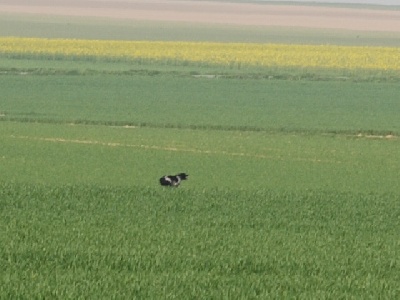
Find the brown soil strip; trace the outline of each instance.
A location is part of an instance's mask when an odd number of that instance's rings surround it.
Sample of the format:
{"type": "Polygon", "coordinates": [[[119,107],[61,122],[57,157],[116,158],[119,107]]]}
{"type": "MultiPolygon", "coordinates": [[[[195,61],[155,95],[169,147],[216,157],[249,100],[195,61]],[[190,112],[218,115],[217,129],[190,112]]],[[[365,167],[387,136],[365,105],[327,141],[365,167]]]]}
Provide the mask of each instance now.
{"type": "Polygon", "coordinates": [[[353,8],[344,8],[321,6],[282,5],[238,3],[203,1],[151,0],[124,0],[120,1],[80,0],[0,0],[0,12],[8,13],[92,17],[100,17],[120,19],[181,22],[217,24],[295,27],[329,29],[339,29],[381,32],[400,32],[400,11],[396,10],[359,9],[353,8]]]}

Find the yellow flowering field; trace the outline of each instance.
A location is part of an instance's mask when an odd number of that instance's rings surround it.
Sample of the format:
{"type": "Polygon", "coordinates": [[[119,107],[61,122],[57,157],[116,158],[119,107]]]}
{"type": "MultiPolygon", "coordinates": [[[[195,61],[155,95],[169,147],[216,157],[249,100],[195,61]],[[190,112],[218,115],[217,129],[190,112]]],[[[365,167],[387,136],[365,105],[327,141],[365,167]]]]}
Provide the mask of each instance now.
{"type": "Polygon", "coordinates": [[[367,69],[390,70],[400,70],[400,48],[320,45],[267,44],[245,43],[186,42],[136,41],[92,40],[59,39],[0,37],[0,53],[6,54],[80,56],[84,57],[89,56],[113,58],[163,60],[199,62],[227,65],[251,65],[271,67],[317,67],[341,69],[367,69]]]}

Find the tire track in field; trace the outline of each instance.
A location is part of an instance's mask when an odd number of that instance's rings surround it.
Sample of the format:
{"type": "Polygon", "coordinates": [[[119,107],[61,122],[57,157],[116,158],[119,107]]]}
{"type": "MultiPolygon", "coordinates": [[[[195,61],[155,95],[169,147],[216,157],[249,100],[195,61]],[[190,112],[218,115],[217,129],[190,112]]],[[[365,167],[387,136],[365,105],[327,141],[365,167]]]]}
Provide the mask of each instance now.
{"type": "Polygon", "coordinates": [[[120,147],[135,148],[147,150],[155,150],[177,152],[195,153],[202,154],[219,155],[223,155],[235,157],[242,157],[262,159],[272,160],[304,162],[321,163],[341,164],[341,161],[327,160],[323,160],[315,158],[307,158],[274,156],[262,154],[255,154],[240,152],[232,152],[221,150],[222,151],[210,150],[203,150],[191,148],[182,148],[159,146],[155,145],[133,144],[127,144],[115,142],[105,142],[93,140],[66,139],[64,138],[37,137],[23,136],[17,136],[11,135],[12,138],[38,141],[58,143],[70,143],[75,144],[96,145],[112,147],[120,147]]]}

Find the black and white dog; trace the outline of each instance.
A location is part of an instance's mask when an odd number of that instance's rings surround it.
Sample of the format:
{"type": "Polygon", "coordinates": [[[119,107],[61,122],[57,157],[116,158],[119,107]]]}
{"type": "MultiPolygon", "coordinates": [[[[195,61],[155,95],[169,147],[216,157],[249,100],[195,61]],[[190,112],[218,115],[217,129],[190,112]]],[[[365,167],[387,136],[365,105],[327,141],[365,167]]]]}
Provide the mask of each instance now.
{"type": "Polygon", "coordinates": [[[168,175],[164,176],[159,179],[161,185],[163,186],[167,186],[178,187],[180,184],[182,180],[186,180],[189,175],[185,173],[179,173],[181,174],[173,175],[168,175]]]}

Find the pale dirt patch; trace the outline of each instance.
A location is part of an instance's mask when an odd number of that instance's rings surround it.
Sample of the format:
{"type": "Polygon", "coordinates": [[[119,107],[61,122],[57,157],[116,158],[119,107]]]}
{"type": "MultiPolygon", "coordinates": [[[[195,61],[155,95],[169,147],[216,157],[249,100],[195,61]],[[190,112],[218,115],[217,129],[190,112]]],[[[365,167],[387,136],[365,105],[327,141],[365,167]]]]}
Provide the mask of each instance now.
{"type": "Polygon", "coordinates": [[[137,129],[138,127],[139,126],[129,125],[112,125],[108,127],[115,128],[130,129],[137,129]]]}
{"type": "Polygon", "coordinates": [[[0,0],[0,12],[7,13],[90,17],[100,17],[118,19],[183,22],[196,23],[267,26],[296,27],[326,29],[338,29],[381,32],[400,32],[400,11],[393,10],[363,9],[320,6],[280,5],[249,3],[238,3],[203,1],[151,0],[127,0],[123,1],[99,0],[0,0]]]}
{"type": "Polygon", "coordinates": [[[388,135],[368,135],[360,133],[356,135],[357,138],[361,138],[376,139],[385,139],[389,140],[398,139],[399,137],[395,135],[390,134],[388,135]]]}
{"type": "Polygon", "coordinates": [[[396,139],[397,137],[393,135],[386,135],[385,138],[388,139],[396,139]]]}

